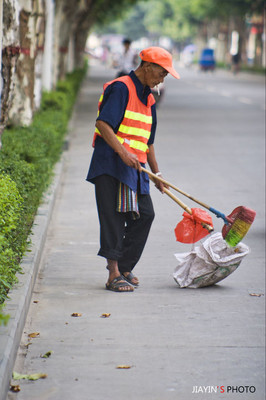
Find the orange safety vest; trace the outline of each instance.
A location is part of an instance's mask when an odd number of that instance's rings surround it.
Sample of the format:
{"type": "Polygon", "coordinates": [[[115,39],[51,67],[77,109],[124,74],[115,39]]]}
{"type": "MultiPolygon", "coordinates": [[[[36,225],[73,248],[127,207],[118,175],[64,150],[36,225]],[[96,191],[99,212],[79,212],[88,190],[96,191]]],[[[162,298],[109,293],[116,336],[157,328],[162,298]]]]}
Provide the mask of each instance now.
{"type": "MultiPolygon", "coordinates": [[[[124,76],[108,82],[103,86],[105,92],[106,87],[116,81],[120,81],[126,84],[129,91],[129,98],[123,119],[116,134],[116,136],[119,141],[129,152],[137,155],[139,162],[144,163],[147,161],[148,146],[147,144],[151,133],[152,121],[152,116],[151,107],[155,102],[153,95],[149,94],[147,101],[147,106],[140,101],[137,95],[136,88],[132,80],[129,76],[124,76]]],[[[97,135],[102,136],[99,130],[95,128],[93,143],[93,148],[97,135]]],[[[104,95],[104,91],[98,103],[98,114],[99,116],[100,108],[104,95]]]]}

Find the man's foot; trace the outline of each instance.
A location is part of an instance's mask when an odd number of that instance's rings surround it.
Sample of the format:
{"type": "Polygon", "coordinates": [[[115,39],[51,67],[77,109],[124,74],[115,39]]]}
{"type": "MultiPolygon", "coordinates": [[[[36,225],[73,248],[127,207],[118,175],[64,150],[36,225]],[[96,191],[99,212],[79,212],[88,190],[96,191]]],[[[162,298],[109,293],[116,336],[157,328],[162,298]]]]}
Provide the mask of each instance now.
{"type": "Polygon", "coordinates": [[[134,273],[130,272],[125,272],[123,273],[122,274],[122,275],[128,283],[129,283],[134,286],[138,286],[139,285],[139,281],[137,277],[132,274],[134,273]]]}
{"type": "Polygon", "coordinates": [[[111,291],[118,292],[133,292],[134,290],[133,286],[129,285],[122,276],[120,276],[115,278],[111,281],[106,283],[106,289],[111,291]]]}

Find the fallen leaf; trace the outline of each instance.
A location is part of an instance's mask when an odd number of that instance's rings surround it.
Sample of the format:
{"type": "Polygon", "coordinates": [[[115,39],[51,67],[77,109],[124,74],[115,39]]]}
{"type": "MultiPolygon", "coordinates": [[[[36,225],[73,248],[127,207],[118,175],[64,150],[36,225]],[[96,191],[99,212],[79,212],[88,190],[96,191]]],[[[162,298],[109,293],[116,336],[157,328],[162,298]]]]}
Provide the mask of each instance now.
{"type": "Polygon", "coordinates": [[[38,373],[32,374],[26,375],[28,374],[18,374],[20,373],[13,372],[13,379],[15,380],[19,380],[23,379],[28,380],[34,380],[43,379],[47,377],[47,375],[43,373],[38,373]]]}
{"type": "Polygon", "coordinates": [[[103,318],[107,318],[111,316],[111,314],[109,313],[104,313],[100,316],[103,318]]]}
{"type": "Polygon", "coordinates": [[[261,294],[251,293],[248,295],[258,297],[264,296],[264,294],[260,293],[261,294]]]}
{"type": "Polygon", "coordinates": [[[28,333],[28,337],[35,338],[40,336],[40,333],[38,332],[34,332],[29,334],[28,333]]]}
{"type": "Polygon", "coordinates": [[[77,312],[73,313],[70,315],[73,317],[80,317],[83,315],[80,313],[75,313],[77,312]]]}
{"type": "Polygon", "coordinates": [[[53,351],[49,351],[43,355],[40,355],[41,358],[48,358],[52,355],[53,351]]]}
{"type": "Polygon", "coordinates": [[[15,392],[15,393],[20,391],[21,390],[19,385],[10,385],[10,391],[15,392]]]}
{"type": "Polygon", "coordinates": [[[115,368],[120,369],[129,369],[133,366],[127,365],[119,365],[115,368]]]}

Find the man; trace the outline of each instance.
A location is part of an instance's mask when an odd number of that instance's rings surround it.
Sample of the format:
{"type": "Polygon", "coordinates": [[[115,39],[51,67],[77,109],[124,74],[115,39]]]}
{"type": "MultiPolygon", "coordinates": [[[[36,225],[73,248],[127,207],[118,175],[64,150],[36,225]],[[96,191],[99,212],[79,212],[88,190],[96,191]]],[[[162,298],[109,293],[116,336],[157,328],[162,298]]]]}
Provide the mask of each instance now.
{"type": "Polygon", "coordinates": [[[120,77],[130,73],[130,71],[136,67],[138,58],[137,53],[133,50],[131,48],[131,40],[129,39],[124,39],[123,41],[124,51],[121,57],[120,63],[119,67],[120,69],[116,77],[120,77]]]}
{"type": "MultiPolygon", "coordinates": [[[[97,254],[106,258],[109,275],[106,285],[106,289],[117,292],[132,292],[139,284],[137,277],[131,272],[139,260],[145,245],[154,216],[154,212],[149,190],[149,178],[141,169],[147,161],[153,173],[161,175],[155,156],[154,141],[156,126],[156,116],[155,101],[150,89],[163,82],[168,73],[179,79],[178,73],[174,70],[170,53],[159,47],[150,47],[140,52],[141,63],[136,70],[125,76],[105,84],[103,94],[100,99],[94,139],[94,149],[87,180],[95,184],[96,199],[100,224],[100,250],[97,254]]],[[[155,185],[163,194],[165,186],[158,180],[155,185]]]]}

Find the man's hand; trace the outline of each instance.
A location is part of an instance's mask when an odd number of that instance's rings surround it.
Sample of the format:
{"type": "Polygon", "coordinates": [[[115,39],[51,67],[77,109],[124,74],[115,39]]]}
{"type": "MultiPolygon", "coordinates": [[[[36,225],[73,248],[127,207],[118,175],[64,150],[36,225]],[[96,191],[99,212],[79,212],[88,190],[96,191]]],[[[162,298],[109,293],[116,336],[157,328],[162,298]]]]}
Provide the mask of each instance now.
{"type": "MultiPolygon", "coordinates": [[[[160,181],[156,179],[154,179],[154,182],[157,189],[160,190],[161,193],[164,193],[164,188],[169,189],[169,186],[160,181]]],[[[164,178],[161,175],[159,176],[162,178],[164,178]]]]}
{"type": "Polygon", "coordinates": [[[135,169],[141,172],[141,166],[138,160],[138,157],[135,155],[129,152],[124,148],[123,147],[123,151],[119,152],[119,155],[122,160],[126,165],[135,169]]]}
{"type": "Polygon", "coordinates": [[[103,121],[99,120],[96,121],[96,126],[99,130],[100,131],[103,138],[110,147],[117,153],[124,163],[130,167],[134,168],[141,172],[141,166],[138,160],[137,156],[127,151],[123,145],[118,141],[116,135],[110,125],[109,125],[103,121]]]}

